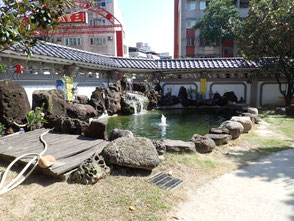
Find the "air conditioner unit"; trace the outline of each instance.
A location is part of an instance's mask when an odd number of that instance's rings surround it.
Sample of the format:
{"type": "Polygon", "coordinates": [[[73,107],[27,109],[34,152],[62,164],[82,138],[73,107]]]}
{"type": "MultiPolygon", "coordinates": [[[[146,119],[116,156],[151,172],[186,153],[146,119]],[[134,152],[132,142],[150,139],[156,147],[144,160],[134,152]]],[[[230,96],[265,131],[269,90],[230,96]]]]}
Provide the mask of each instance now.
{"type": "Polygon", "coordinates": [[[108,36],[108,41],[112,41],[113,40],[113,36],[108,36]]]}

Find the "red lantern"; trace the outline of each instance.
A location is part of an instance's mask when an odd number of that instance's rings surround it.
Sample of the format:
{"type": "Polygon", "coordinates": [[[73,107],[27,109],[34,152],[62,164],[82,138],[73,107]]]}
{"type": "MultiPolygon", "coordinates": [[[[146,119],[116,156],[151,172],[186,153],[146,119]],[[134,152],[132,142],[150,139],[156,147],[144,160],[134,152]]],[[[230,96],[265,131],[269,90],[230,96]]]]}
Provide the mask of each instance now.
{"type": "Polygon", "coordinates": [[[25,68],[21,65],[15,65],[15,70],[16,68],[15,73],[23,73],[25,72],[21,69],[25,68]]]}

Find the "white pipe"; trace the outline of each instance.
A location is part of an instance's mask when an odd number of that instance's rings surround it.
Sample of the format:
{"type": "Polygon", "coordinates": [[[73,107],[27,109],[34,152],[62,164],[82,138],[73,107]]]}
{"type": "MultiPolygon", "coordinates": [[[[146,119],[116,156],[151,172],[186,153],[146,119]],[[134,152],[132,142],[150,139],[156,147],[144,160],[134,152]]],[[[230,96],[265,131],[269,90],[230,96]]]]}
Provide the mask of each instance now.
{"type": "Polygon", "coordinates": [[[13,189],[22,183],[33,171],[38,164],[38,163],[40,159],[47,150],[48,146],[46,142],[43,138],[43,136],[52,130],[54,129],[51,129],[41,134],[40,137],[41,142],[44,144],[44,150],[40,153],[29,153],[22,155],[18,157],[10,163],[3,175],[1,179],[0,188],[0,195],[1,195],[13,189]],[[7,175],[9,171],[16,162],[25,157],[27,157],[28,156],[34,156],[27,164],[17,176],[8,184],[4,187],[2,188],[3,185],[6,179],[7,175]],[[33,166],[25,176],[21,179],[20,178],[28,169],[33,163],[33,166]]]}

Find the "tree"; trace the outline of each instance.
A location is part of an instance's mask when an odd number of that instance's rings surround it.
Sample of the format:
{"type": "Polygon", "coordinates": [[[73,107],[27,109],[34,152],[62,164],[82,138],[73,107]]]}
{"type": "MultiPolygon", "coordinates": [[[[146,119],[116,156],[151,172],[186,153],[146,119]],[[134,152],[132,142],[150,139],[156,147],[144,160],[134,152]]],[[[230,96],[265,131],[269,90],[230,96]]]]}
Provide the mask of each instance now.
{"type": "Polygon", "coordinates": [[[40,1],[32,0],[3,0],[0,4],[0,51],[10,48],[13,45],[19,45],[19,50],[30,54],[30,48],[36,44],[36,40],[33,35],[36,31],[41,30],[53,30],[57,27],[58,23],[58,18],[63,15],[65,8],[71,6],[71,0],[38,0],[40,1]]]}
{"type": "Polygon", "coordinates": [[[273,74],[277,81],[281,93],[284,97],[286,102],[286,106],[290,106],[294,91],[294,0],[251,0],[249,8],[248,16],[244,22],[241,29],[238,30],[238,46],[243,56],[247,59],[252,60],[257,62],[261,62],[268,71],[273,74]],[[282,83],[286,81],[286,85],[282,83]]]}
{"type": "MultiPolygon", "coordinates": [[[[200,37],[207,40],[214,41],[219,41],[221,46],[223,40],[230,39],[235,39],[235,31],[234,33],[235,28],[240,26],[241,22],[239,12],[233,1],[234,0],[212,0],[209,4],[207,8],[204,9],[204,14],[200,21],[196,24],[194,28],[200,30],[200,37]]],[[[222,48],[221,50],[220,56],[222,56],[222,48]]]]}

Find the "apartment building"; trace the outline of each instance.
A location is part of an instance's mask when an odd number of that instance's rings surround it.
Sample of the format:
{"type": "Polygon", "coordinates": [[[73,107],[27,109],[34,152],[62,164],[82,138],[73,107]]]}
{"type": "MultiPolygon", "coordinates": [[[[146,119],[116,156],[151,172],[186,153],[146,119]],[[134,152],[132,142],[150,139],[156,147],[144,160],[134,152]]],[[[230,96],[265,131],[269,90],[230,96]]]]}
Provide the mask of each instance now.
{"type": "MultiPolygon", "coordinates": [[[[175,9],[174,10],[175,15],[174,28],[174,58],[199,57],[232,57],[237,55],[236,45],[233,40],[227,40],[222,42],[222,48],[219,41],[209,41],[205,39],[200,38],[200,31],[193,29],[194,25],[202,18],[204,9],[210,4],[210,0],[174,0],[175,9]]],[[[249,0],[235,0],[234,2],[239,10],[240,11],[240,15],[243,19],[247,16],[248,10],[249,0]]]]}
{"type": "MultiPolygon", "coordinates": [[[[50,41],[54,43],[79,49],[111,56],[115,56],[128,57],[128,48],[126,44],[125,32],[122,20],[122,15],[117,0],[84,0],[76,0],[77,4],[72,8],[67,10],[68,15],[60,19],[61,25],[55,33],[51,33],[52,37],[50,41]]],[[[47,33],[39,33],[38,38],[47,33]]]]}

